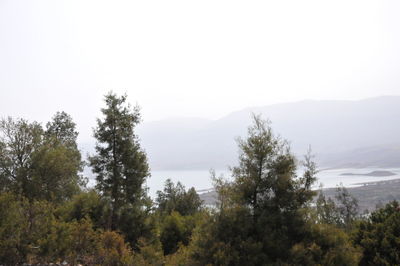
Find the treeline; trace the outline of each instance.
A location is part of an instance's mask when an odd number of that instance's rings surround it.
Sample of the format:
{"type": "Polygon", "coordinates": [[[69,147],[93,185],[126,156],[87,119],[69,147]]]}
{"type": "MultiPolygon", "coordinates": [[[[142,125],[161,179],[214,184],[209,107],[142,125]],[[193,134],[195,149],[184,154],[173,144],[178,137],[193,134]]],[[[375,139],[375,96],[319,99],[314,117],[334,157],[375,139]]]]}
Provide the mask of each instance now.
{"type": "Polygon", "coordinates": [[[76,142],[78,134],[75,123],[67,113],[59,112],[45,126],[22,119],[3,118],[0,123],[0,265],[65,263],[71,265],[322,265],[400,265],[400,207],[395,201],[372,213],[360,215],[357,209],[357,201],[343,188],[339,188],[335,200],[310,189],[316,178],[317,169],[309,152],[301,163],[293,155],[287,142],[274,135],[269,123],[255,115],[246,139],[239,139],[239,164],[231,169],[232,179],[211,175],[219,198],[216,206],[204,206],[194,188],[188,189],[167,179],[163,191],[158,191],[154,201],[147,195],[146,180],[150,175],[147,158],[134,129],[141,120],[139,109],[128,104],[125,97],[110,93],[105,96],[105,106],[94,130],[96,141],[95,153],[84,162],[76,142]],[[86,188],[87,180],[80,174],[86,163],[90,166],[96,178],[96,187],[86,188]],[[296,174],[299,166],[305,171],[300,177],[296,174]]]}

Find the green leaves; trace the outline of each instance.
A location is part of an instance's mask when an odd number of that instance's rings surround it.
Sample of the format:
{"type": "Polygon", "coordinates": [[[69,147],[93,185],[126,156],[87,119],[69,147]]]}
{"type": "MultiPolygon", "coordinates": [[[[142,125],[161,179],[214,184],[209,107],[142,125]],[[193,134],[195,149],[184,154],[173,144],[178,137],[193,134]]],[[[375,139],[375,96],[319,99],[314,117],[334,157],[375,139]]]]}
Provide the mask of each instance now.
{"type": "Polygon", "coordinates": [[[400,207],[396,201],[362,220],[357,214],[357,202],[345,188],[338,188],[335,202],[320,195],[313,210],[311,200],[315,193],[311,189],[317,170],[309,151],[303,163],[304,174],[297,176],[298,161],[293,155],[287,142],[274,135],[268,121],[262,120],[260,116],[253,116],[253,124],[249,128],[247,138],[238,140],[239,150],[239,164],[232,169],[232,179],[217,178],[211,173],[219,201],[216,207],[204,207],[194,188],[187,189],[181,184],[167,180],[163,191],[157,191],[156,206],[147,195],[145,180],[150,174],[146,156],[135,133],[135,129],[140,120],[139,108],[130,108],[125,95],[120,96],[110,93],[105,96],[105,107],[94,131],[96,141],[96,153],[88,159],[98,182],[95,189],[81,191],[82,178],[80,174],[83,164],[76,140],[78,135],[71,117],[63,112],[58,112],[43,130],[40,124],[24,120],[2,119],[0,126],[0,264],[11,265],[26,263],[34,264],[59,263],[65,260],[68,264],[101,265],[356,265],[362,253],[361,265],[400,265],[400,207]]]}
{"type": "Polygon", "coordinates": [[[43,131],[41,125],[35,122],[29,123],[24,119],[14,120],[10,118],[0,121],[0,191],[10,191],[23,196],[31,200],[36,199],[44,199],[60,203],[65,200],[69,199],[75,194],[79,192],[82,181],[82,177],[78,174],[81,172],[83,164],[81,160],[81,155],[77,147],[76,141],[77,133],[75,130],[75,125],[69,115],[63,112],[55,115],[52,121],[47,124],[47,130],[43,131]]]}
{"type": "Polygon", "coordinates": [[[400,210],[398,201],[394,201],[386,205],[384,208],[377,210],[370,215],[366,221],[360,221],[357,225],[356,229],[353,233],[353,240],[355,243],[363,248],[363,256],[361,261],[361,265],[400,265],[400,259],[399,252],[400,246],[400,210]]]}
{"type": "Polygon", "coordinates": [[[192,215],[199,211],[201,207],[202,203],[199,196],[193,187],[186,191],[184,186],[179,182],[175,185],[170,179],[166,179],[165,186],[163,191],[157,191],[157,195],[156,202],[158,205],[158,211],[164,214],[171,214],[174,210],[184,216],[187,215],[192,215]]]}
{"type": "Polygon", "coordinates": [[[140,121],[139,107],[132,108],[126,102],[126,95],[118,97],[111,92],[105,96],[105,101],[106,107],[101,109],[103,116],[101,119],[97,119],[97,126],[94,131],[94,136],[97,141],[95,148],[96,154],[88,158],[97,182],[96,187],[104,198],[109,198],[111,205],[107,220],[107,228],[111,230],[121,230],[134,248],[136,248],[138,239],[142,236],[147,234],[150,230],[146,221],[146,205],[147,197],[144,183],[146,179],[150,174],[146,154],[141,148],[137,137],[134,131],[135,127],[140,121]]]}
{"type": "Polygon", "coordinates": [[[139,123],[140,119],[139,111],[137,107],[131,110],[129,104],[126,104],[126,95],[119,97],[112,93],[105,96],[106,108],[102,109],[104,119],[98,119],[94,135],[97,140],[96,149],[96,155],[89,157],[90,164],[96,176],[98,189],[105,195],[110,196],[115,203],[113,207],[117,208],[124,203],[132,203],[138,200],[142,195],[144,190],[142,186],[145,180],[149,175],[149,169],[146,156],[143,150],[141,149],[134,131],[135,126],[139,123]]]}
{"type": "Polygon", "coordinates": [[[76,142],[78,134],[76,130],[76,125],[68,114],[64,112],[57,112],[53,117],[51,121],[46,124],[46,130],[45,135],[48,140],[52,139],[67,146],[71,147],[71,146],[76,148],[76,142]]]}

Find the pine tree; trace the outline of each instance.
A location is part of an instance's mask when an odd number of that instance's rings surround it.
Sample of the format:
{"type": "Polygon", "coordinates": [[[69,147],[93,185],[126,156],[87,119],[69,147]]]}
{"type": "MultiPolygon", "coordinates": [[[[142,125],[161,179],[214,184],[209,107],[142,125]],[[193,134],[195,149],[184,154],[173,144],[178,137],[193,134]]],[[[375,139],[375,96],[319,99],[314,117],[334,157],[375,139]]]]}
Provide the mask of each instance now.
{"type": "Polygon", "coordinates": [[[202,265],[210,264],[221,265],[280,265],[289,260],[288,251],[297,243],[302,241],[308,235],[306,209],[315,193],[311,190],[311,186],[315,179],[315,165],[308,154],[304,163],[305,172],[300,177],[297,173],[297,160],[291,152],[287,142],[274,135],[268,121],[263,120],[260,116],[253,115],[253,125],[249,127],[247,138],[238,140],[239,148],[239,155],[238,166],[232,169],[232,182],[226,181],[221,178],[214,178],[216,189],[219,194],[219,212],[209,221],[205,223],[200,234],[196,232],[193,237],[195,253],[191,256],[202,265]]]}
{"type": "Polygon", "coordinates": [[[105,117],[97,120],[97,126],[94,131],[94,135],[97,141],[95,149],[96,155],[89,157],[90,165],[96,177],[97,183],[97,189],[101,192],[104,197],[108,197],[111,201],[111,211],[109,219],[109,228],[116,229],[119,212],[124,205],[140,205],[142,199],[146,196],[146,191],[143,185],[146,179],[150,174],[146,154],[141,148],[137,137],[134,132],[135,127],[140,121],[139,107],[130,108],[132,107],[126,103],[127,95],[119,97],[110,91],[105,97],[106,108],[100,109],[105,117]]]}

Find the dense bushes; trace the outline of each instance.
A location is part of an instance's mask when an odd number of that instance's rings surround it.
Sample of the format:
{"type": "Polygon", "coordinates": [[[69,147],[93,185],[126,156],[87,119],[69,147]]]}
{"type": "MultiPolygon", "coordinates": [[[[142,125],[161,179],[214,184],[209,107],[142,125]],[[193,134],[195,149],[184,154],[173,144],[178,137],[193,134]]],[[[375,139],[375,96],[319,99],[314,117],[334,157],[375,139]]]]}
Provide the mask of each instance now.
{"type": "Polygon", "coordinates": [[[2,264],[13,265],[25,262],[32,263],[37,263],[60,262],[67,261],[73,264],[77,263],[103,265],[116,265],[115,263],[123,265],[128,261],[132,259],[133,254],[131,250],[124,240],[123,237],[115,232],[110,232],[95,228],[90,218],[86,217],[79,220],[74,219],[70,221],[60,218],[69,216],[55,210],[55,206],[47,201],[38,201],[30,202],[24,198],[21,199],[10,193],[2,193],[0,196],[0,206],[2,210],[0,217],[0,260],[2,264]]]}
{"type": "Polygon", "coordinates": [[[400,265],[400,256],[399,252],[400,248],[400,207],[398,202],[395,201],[388,204],[384,207],[372,213],[367,219],[359,221],[357,224],[357,228],[353,234],[354,242],[361,247],[362,247],[363,253],[362,259],[360,265],[400,265]]]}

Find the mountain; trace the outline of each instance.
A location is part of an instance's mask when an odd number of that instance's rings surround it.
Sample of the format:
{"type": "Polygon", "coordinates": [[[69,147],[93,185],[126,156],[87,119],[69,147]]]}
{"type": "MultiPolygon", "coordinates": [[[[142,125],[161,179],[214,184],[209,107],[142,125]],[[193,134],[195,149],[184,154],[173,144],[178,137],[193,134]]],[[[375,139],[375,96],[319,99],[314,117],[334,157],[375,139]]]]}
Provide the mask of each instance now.
{"type": "Polygon", "coordinates": [[[320,167],[400,167],[400,96],[385,96],[357,101],[305,101],[248,108],[230,114],[218,120],[208,120],[196,118],[178,118],[145,123],[139,126],[138,131],[142,145],[148,153],[150,164],[153,170],[221,169],[235,164],[237,156],[237,145],[234,138],[246,135],[247,128],[251,123],[251,113],[260,114],[271,121],[274,132],[283,138],[290,141],[293,152],[298,155],[304,154],[310,144],[320,167]]]}

